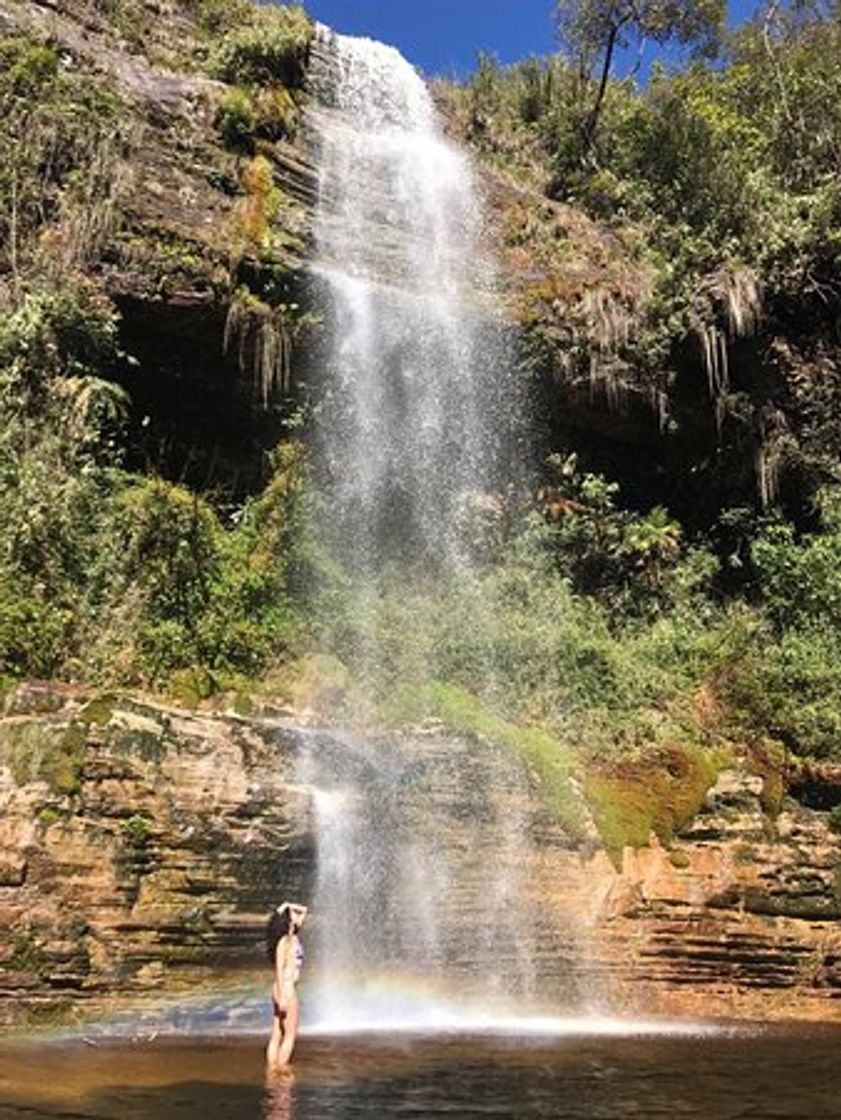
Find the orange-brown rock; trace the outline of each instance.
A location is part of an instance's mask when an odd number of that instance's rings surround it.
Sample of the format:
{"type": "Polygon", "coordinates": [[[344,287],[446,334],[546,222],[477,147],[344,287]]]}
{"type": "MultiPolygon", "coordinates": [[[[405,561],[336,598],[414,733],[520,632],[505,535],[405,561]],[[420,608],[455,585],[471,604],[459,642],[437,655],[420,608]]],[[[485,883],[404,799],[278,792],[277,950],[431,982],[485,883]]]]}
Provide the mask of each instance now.
{"type": "MultiPolygon", "coordinates": [[[[277,897],[310,892],[316,845],[310,795],[296,784],[292,766],[302,733],[290,722],[188,712],[126,697],[100,697],[38,684],[21,686],[7,700],[0,735],[0,1023],[98,1002],[201,985],[209,975],[260,962],[264,915],[277,897]]],[[[825,814],[788,799],[775,821],[762,808],[762,779],[738,768],[723,772],[697,817],[668,851],[657,844],[624,852],[620,871],[590,837],[578,850],[522,783],[506,783],[515,763],[480,743],[453,742],[439,730],[402,740],[401,751],[417,751],[420,778],[400,802],[408,822],[422,818],[431,799],[451,850],[464,854],[463,915],[451,914],[452,925],[469,923],[488,868],[507,861],[524,882],[531,952],[545,1005],[594,1006],[631,1013],[754,1018],[841,1019],[841,850],[825,814]],[[482,819],[527,821],[523,833],[497,846],[482,819]]],[[[520,951],[516,937],[498,955],[520,951]]]]}
{"type": "MultiPolygon", "coordinates": [[[[128,700],[59,697],[60,708],[47,714],[22,715],[19,691],[12,715],[0,720],[0,1021],[50,1010],[103,993],[129,993],[174,986],[232,964],[259,963],[262,927],[269,904],[282,891],[298,891],[310,865],[305,802],[284,780],[287,767],[284,732],[231,718],[201,716],[128,700]]],[[[45,689],[28,690],[36,707],[43,707],[45,689]]]]}

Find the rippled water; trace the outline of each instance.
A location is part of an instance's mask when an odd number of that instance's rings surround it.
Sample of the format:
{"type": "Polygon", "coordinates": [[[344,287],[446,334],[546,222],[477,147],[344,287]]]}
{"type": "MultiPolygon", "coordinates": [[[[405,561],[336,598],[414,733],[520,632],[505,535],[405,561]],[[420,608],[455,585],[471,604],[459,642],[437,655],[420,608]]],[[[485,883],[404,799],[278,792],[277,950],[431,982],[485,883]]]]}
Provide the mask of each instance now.
{"type": "Polygon", "coordinates": [[[841,1028],[691,1033],[689,1026],[683,1035],[525,1037],[521,1035],[304,1038],[292,1076],[265,1080],[260,1043],[255,1039],[226,1041],[174,1040],[152,1043],[43,1043],[36,1047],[0,1047],[0,1120],[44,1117],[68,1120],[172,1120],[190,1118],[237,1120],[385,1120],[392,1117],[486,1117],[603,1120],[683,1120],[818,1120],[841,1117],[838,1065],[841,1028]]]}

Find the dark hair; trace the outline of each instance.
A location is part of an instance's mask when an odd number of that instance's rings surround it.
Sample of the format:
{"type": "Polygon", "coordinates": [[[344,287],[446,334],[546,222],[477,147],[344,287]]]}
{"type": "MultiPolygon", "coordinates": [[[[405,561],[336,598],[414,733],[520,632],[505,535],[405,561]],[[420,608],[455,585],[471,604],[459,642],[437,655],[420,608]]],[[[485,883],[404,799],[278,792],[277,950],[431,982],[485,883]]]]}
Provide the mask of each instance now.
{"type": "Polygon", "coordinates": [[[290,932],[291,926],[291,915],[289,909],[285,908],[281,914],[276,909],[270,917],[267,926],[265,935],[267,954],[270,962],[274,963],[278,944],[282,938],[290,932]]]}

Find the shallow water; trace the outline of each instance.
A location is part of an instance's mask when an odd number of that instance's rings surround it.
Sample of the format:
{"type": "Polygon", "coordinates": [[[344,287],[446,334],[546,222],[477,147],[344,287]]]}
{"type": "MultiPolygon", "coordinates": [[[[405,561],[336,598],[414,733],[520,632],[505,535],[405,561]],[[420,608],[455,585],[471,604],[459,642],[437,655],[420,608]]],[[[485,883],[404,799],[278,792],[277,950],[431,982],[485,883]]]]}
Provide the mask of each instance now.
{"type": "Polygon", "coordinates": [[[642,1035],[402,1035],[312,1036],[301,1038],[293,1075],[265,1080],[260,1040],[240,1038],[223,1042],[174,1038],[134,1043],[103,1040],[0,1045],[0,1120],[40,1117],[67,1120],[187,1120],[385,1120],[392,1117],[488,1117],[593,1120],[814,1120],[841,1118],[841,1029],[809,1027],[798,1029],[642,1035]]]}

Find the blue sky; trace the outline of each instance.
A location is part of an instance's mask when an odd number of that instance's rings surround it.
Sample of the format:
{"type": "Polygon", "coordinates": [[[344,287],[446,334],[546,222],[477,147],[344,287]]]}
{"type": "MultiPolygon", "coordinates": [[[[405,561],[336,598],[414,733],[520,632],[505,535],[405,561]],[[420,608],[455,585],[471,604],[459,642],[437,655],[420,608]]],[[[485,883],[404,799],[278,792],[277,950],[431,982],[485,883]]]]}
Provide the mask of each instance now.
{"type": "MultiPolygon", "coordinates": [[[[533,54],[547,53],[555,48],[551,15],[553,0],[305,0],[306,9],[317,19],[346,34],[369,36],[394,45],[426,74],[460,75],[471,72],[478,52],[483,50],[495,55],[503,62],[513,62],[533,54]]],[[[730,21],[736,24],[754,12],[759,0],[729,0],[730,21]]]]}

